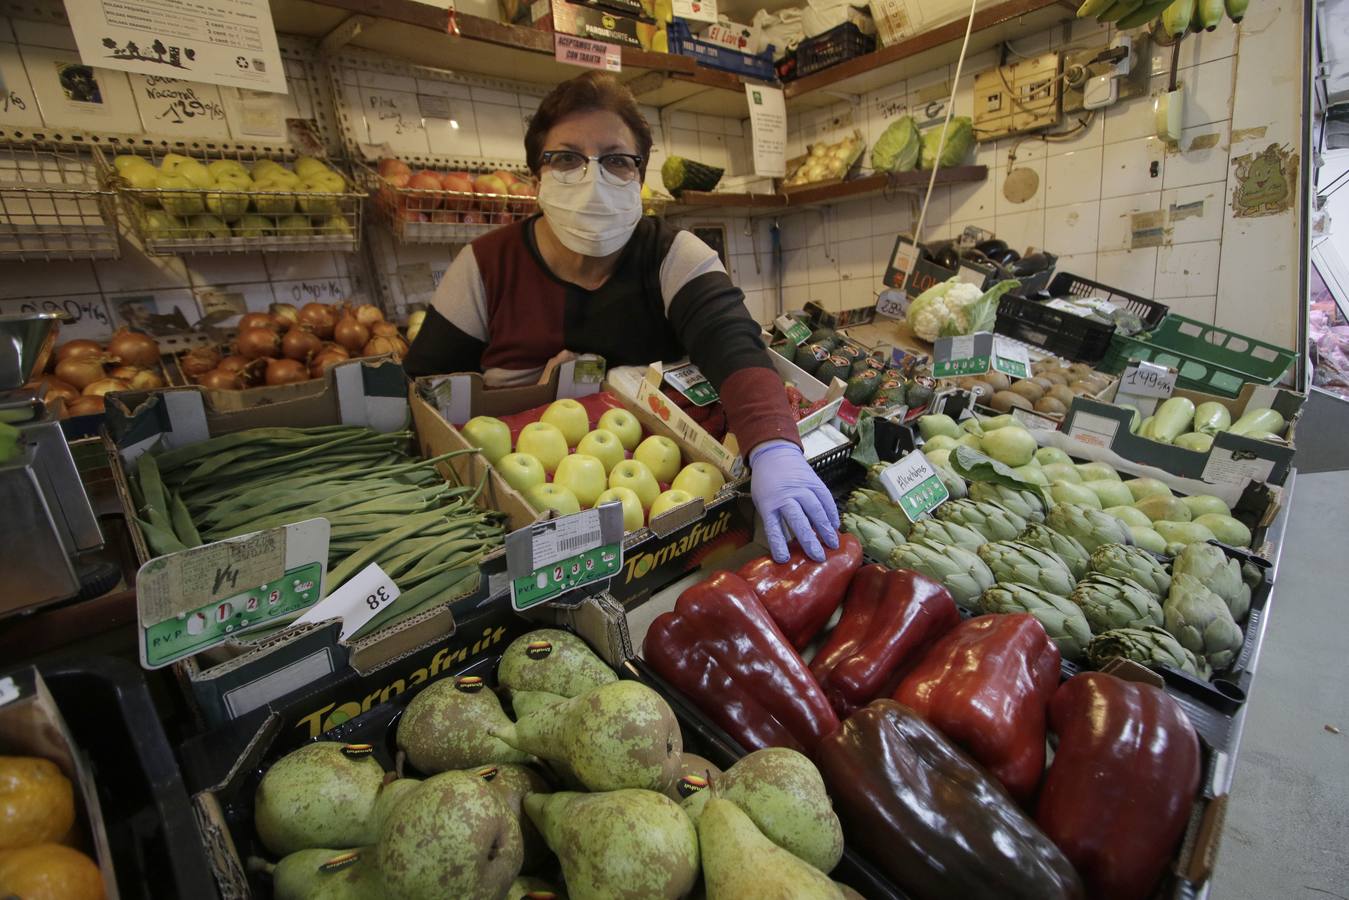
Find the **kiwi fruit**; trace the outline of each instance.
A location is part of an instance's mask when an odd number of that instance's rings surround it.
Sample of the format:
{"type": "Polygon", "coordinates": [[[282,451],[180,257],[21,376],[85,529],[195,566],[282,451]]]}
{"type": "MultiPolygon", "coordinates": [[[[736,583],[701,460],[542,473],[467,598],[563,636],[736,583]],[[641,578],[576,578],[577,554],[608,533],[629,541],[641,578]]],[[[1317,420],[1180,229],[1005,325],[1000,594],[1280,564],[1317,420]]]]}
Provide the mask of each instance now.
{"type": "Polygon", "coordinates": [[[1068,371],[1072,373],[1084,376],[1092,373],[1093,371],[1092,367],[1084,363],[1076,362],[1070,364],[1067,368],[1068,371]]]}
{"type": "Polygon", "coordinates": [[[1049,382],[1054,385],[1066,385],[1068,381],[1067,377],[1061,372],[1056,370],[1048,370],[1036,377],[1037,384],[1042,379],[1049,382]]]}
{"type": "Polygon", "coordinates": [[[1041,413],[1062,416],[1067,412],[1067,406],[1058,399],[1049,395],[1043,397],[1034,404],[1034,410],[1041,413]]]}
{"type": "Polygon", "coordinates": [[[1071,384],[1070,389],[1074,395],[1082,396],[1096,393],[1092,384],[1084,380],[1071,384]]]}
{"type": "Polygon", "coordinates": [[[1040,399],[1044,395],[1044,390],[1038,385],[1032,381],[1028,380],[1021,380],[1011,385],[1010,391],[1027,399],[1032,404],[1040,399]]]}
{"type": "Polygon", "coordinates": [[[995,393],[988,402],[989,406],[1000,413],[1008,413],[1014,408],[1033,410],[1032,402],[1022,395],[1008,390],[995,393]]]}
{"type": "Polygon", "coordinates": [[[1042,376],[1038,376],[1029,380],[1038,385],[1041,388],[1042,392],[1048,392],[1056,383],[1047,378],[1042,376]]]}
{"type": "Polygon", "coordinates": [[[993,387],[986,381],[979,379],[972,379],[966,387],[977,402],[984,402],[996,393],[993,387]]]}
{"type": "Polygon", "coordinates": [[[982,380],[986,382],[996,391],[1000,391],[1009,389],[1011,382],[1008,376],[1000,372],[991,371],[982,377],[982,380]]]}
{"type": "Polygon", "coordinates": [[[1065,407],[1070,406],[1075,395],[1071,389],[1065,385],[1056,385],[1047,392],[1047,396],[1051,397],[1056,400],[1065,407]]]}

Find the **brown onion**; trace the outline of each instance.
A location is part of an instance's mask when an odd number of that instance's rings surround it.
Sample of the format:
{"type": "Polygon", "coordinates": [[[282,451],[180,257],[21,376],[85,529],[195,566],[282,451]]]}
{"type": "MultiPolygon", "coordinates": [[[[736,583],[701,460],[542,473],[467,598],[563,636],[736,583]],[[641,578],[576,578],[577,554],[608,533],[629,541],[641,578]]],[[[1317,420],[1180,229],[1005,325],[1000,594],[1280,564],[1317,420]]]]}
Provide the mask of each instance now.
{"type": "Polygon", "coordinates": [[[314,333],[303,326],[298,326],[287,331],[282,340],[282,355],[288,359],[306,362],[322,348],[322,341],[314,333]]]}
{"type": "Polygon", "coordinates": [[[103,396],[80,396],[66,404],[63,418],[67,417],[94,414],[102,414],[105,410],[105,402],[103,396]]]}
{"type": "Polygon", "coordinates": [[[243,389],[244,385],[238,373],[221,369],[214,369],[198,377],[198,384],[211,390],[238,390],[243,389]]]}
{"type": "Polygon", "coordinates": [[[80,396],[80,390],[52,375],[43,375],[27,386],[35,390],[45,389],[43,396],[44,401],[50,403],[54,398],[59,397],[67,401],[71,401],[80,396]]]}
{"type": "Polygon", "coordinates": [[[110,377],[100,379],[89,384],[81,391],[84,396],[101,396],[113,391],[125,391],[130,389],[130,385],[124,380],[110,377]]]}
{"type": "Polygon", "coordinates": [[[336,343],[349,351],[359,351],[369,340],[371,335],[368,328],[349,314],[338,321],[334,329],[333,338],[336,343]]]}
{"type": "Polygon", "coordinates": [[[82,391],[87,386],[105,377],[105,371],[100,358],[88,356],[77,356],[60,361],[57,365],[55,371],[56,377],[82,391]]]}
{"type": "Polygon", "coordinates": [[[294,305],[287,303],[274,303],[269,306],[269,311],[276,320],[286,326],[292,326],[299,323],[298,310],[294,305]]]}
{"type": "Polygon", "coordinates": [[[311,377],[316,378],[322,377],[331,367],[339,363],[347,361],[349,358],[345,350],[325,349],[315,356],[311,362],[309,368],[311,377]]]}
{"type": "Polygon", "coordinates": [[[344,359],[350,358],[351,352],[346,348],[334,342],[325,342],[322,347],[322,352],[331,351],[340,355],[344,359]]]}
{"type": "Polygon", "coordinates": [[[352,314],[357,321],[368,328],[372,326],[376,323],[385,320],[382,311],[376,306],[372,304],[363,304],[356,307],[352,314]]]}
{"type": "Polygon", "coordinates": [[[396,325],[392,323],[384,321],[380,321],[370,327],[370,332],[373,337],[400,337],[399,331],[396,325]]]}
{"type": "Polygon", "coordinates": [[[244,371],[249,365],[249,360],[243,356],[235,355],[230,355],[222,359],[217,366],[219,370],[231,372],[236,374],[244,371]]]}
{"type": "Polygon", "coordinates": [[[381,336],[372,338],[365,346],[362,351],[362,356],[374,356],[390,354],[396,359],[400,359],[407,351],[407,345],[400,337],[381,336]]]}
{"type": "Polygon", "coordinates": [[[194,378],[216,367],[222,358],[218,350],[212,347],[200,347],[189,351],[180,357],[179,364],[184,374],[190,378],[194,378]]]}
{"type": "Polygon", "coordinates": [[[281,337],[277,332],[261,327],[256,327],[240,331],[236,339],[235,344],[238,355],[250,360],[267,357],[274,358],[279,356],[281,347],[281,337]]]}
{"type": "Polygon", "coordinates": [[[240,332],[253,328],[264,328],[279,332],[283,324],[273,316],[267,313],[251,312],[243,315],[240,319],[236,329],[240,332]]]}
{"type": "Polygon", "coordinates": [[[159,364],[160,351],[157,342],[150,336],[122,328],[109,340],[108,353],[117,360],[126,365],[142,368],[150,368],[159,364]]]}
{"type": "Polygon", "coordinates": [[[139,373],[146,370],[140,367],[123,365],[109,369],[107,373],[108,377],[115,378],[130,382],[133,377],[139,373]]]}
{"type": "Polygon", "coordinates": [[[152,370],[144,369],[139,371],[128,381],[132,390],[156,390],[165,386],[164,380],[158,372],[152,370]]]}
{"type": "Polygon", "coordinates": [[[101,356],[104,350],[96,341],[85,339],[76,339],[68,342],[57,348],[55,352],[55,358],[58,363],[65,360],[78,357],[101,356]]]}
{"type": "Polygon", "coordinates": [[[267,385],[282,385],[309,380],[309,372],[303,363],[293,359],[273,359],[267,363],[265,379],[267,385]]]}
{"type": "Polygon", "coordinates": [[[300,323],[308,326],[325,341],[333,338],[333,330],[337,321],[337,315],[332,308],[324,304],[314,302],[303,305],[298,314],[300,323]]]}

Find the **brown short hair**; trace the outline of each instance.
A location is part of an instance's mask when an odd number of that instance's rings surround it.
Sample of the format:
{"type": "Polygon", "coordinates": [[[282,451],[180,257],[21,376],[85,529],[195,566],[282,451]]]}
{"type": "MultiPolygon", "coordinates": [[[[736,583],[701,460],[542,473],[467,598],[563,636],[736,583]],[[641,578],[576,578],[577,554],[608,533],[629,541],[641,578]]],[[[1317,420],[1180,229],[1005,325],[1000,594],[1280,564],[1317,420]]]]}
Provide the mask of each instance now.
{"type": "Polygon", "coordinates": [[[598,72],[588,72],[558,85],[543,99],[530,121],[524,140],[528,166],[536,176],[540,174],[541,156],[546,135],[556,124],[572,114],[597,110],[609,111],[619,116],[632,132],[636,140],[638,154],[642,159],[641,169],[643,180],[653,141],[649,125],[641,113],[635,98],[628,88],[611,75],[598,72]]]}

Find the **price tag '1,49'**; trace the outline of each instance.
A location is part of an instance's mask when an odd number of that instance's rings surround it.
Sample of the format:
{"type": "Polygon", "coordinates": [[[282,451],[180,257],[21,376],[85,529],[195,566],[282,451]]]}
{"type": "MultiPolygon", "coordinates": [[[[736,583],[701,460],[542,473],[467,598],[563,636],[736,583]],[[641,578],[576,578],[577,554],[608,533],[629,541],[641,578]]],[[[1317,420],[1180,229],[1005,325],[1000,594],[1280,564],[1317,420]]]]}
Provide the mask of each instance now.
{"type": "Polygon", "coordinates": [[[1141,397],[1149,397],[1164,399],[1171,397],[1176,386],[1177,372],[1167,367],[1144,361],[1132,361],[1122,375],[1119,392],[1141,397]]]}

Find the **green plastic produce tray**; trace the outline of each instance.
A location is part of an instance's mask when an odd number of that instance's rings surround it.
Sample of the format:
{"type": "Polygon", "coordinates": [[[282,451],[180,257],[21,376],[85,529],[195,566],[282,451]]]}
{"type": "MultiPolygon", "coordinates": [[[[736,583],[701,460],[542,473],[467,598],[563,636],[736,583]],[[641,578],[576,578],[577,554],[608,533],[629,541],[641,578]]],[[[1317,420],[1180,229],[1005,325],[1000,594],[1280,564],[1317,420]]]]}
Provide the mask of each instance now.
{"type": "Polygon", "coordinates": [[[1095,368],[1110,374],[1121,374],[1131,360],[1147,361],[1178,369],[1178,387],[1236,398],[1246,382],[1270,384],[1282,376],[1295,359],[1294,351],[1175,314],[1169,314],[1146,339],[1114,335],[1105,356],[1095,368]]]}

